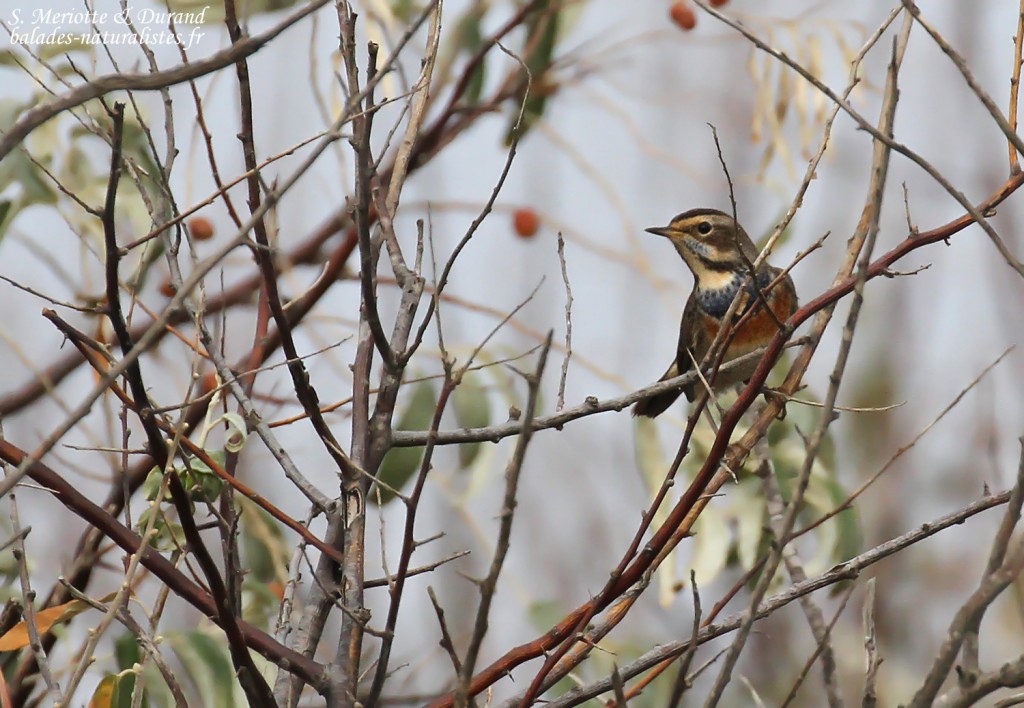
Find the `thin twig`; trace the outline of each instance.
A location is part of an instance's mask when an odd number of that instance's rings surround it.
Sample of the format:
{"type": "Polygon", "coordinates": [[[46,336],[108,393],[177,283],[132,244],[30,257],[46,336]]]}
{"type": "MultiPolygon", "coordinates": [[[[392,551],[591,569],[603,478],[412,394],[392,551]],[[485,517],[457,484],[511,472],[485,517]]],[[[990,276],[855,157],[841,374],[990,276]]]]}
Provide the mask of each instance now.
{"type": "MultiPolygon", "coordinates": [[[[828,625],[822,627],[820,632],[815,629],[815,635],[817,642],[814,652],[808,658],[780,708],[788,708],[796,698],[799,690],[814,664],[826,652],[832,653],[831,640],[831,635],[833,628],[845,609],[854,589],[854,585],[850,584],[844,591],[840,604],[828,625]]],[[[826,676],[826,685],[829,704],[842,705],[842,701],[835,684],[835,667],[833,658],[833,665],[831,669],[831,677],[826,676]]],[[[809,595],[801,599],[801,604],[809,599],[809,595]]]]}
{"type": "Polygon", "coordinates": [[[862,703],[862,708],[876,708],[878,701],[877,681],[878,673],[882,660],[879,650],[876,626],[876,592],[877,578],[871,578],[867,580],[863,612],[864,643],[866,658],[866,665],[862,703]]]}
{"type": "MultiPolygon", "coordinates": [[[[890,153],[888,146],[882,142],[876,142],[872,166],[872,175],[862,221],[863,237],[853,239],[848,251],[850,261],[857,257],[856,249],[862,249],[854,287],[854,298],[843,334],[843,339],[830,380],[830,384],[818,425],[807,444],[807,452],[794,486],[794,491],[781,524],[776,544],[750,598],[747,614],[748,619],[741,628],[725,656],[717,678],[704,703],[707,708],[712,708],[720,701],[751,630],[759,604],[766,592],[792,533],[809,482],[814,461],[825,438],[826,432],[834,419],[833,410],[848,359],[854,332],[858,319],[880,217],[883,187],[885,183],[890,153]]],[[[883,135],[891,135],[898,98],[897,78],[913,23],[908,14],[898,39],[894,41],[878,132],[883,135]]]]}
{"type": "Polygon", "coordinates": [[[698,646],[698,641],[701,624],[701,606],[695,571],[691,568],[690,575],[690,581],[693,599],[693,622],[691,636],[688,647],[679,660],[679,665],[671,694],[668,708],[678,708],[684,694],[690,687],[690,683],[687,677],[698,646]]]}
{"type": "MultiPolygon", "coordinates": [[[[1014,39],[1014,49],[1013,68],[1010,81],[1010,88],[1008,122],[1011,132],[1016,135],[1018,122],[1019,96],[1022,60],[1024,60],[1024,0],[1021,0],[1018,10],[1018,24],[1014,39]]],[[[1019,154],[1012,141],[1008,140],[1009,159],[1010,173],[1014,174],[1020,171],[1019,161],[1019,154]]]]}
{"type": "MultiPolygon", "coordinates": [[[[1004,589],[1012,583],[1024,569],[1024,540],[1017,540],[1012,550],[1006,551],[1010,537],[1021,515],[1021,507],[1024,500],[1024,436],[1020,439],[1021,451],[1015,483],[1009,497],[1007,509],[993,542],[988,564],[978,587],[959,609],[950,624],[947,636],[922,684],[909,704],[909,708],[926,708],[933,704],[968,634],[978,628],[986,611],[1004,589]]],[[[970,688],[971,681],[960,688],[970,688]]],[[[969,670],[976,667],[968,665],[969,670]]]]}
{"type": "Polygon", "coordinates": [[[505,491],[500,518],[497,542],[488,575],[479,581],[480,600],[477,610],[472,634],[455,690],[454,702],[457,707],[464,708],[470,700],[470,684],[483,640],[488,628],[491,605],[497,588],[497,582],[510,546],[510,540],[518,492],[518,487],[527,449],[532,438],[532,421],[535,414],[541,382],[553,334],[549,332],[543,348],[539,353],[535,371],[527,376],[528,398],[514,452],[505,472],[505,491]]]}
{"type": "Polygon", "coordinates": [[[565,316],[565,347],[559,382],[558,395],[555,410],[559,411],[563,410],[565,399],[565,389],[569,365],[572,357],[572,309],[573,299],[564,250],[564,240],[561,232],[557,232],[557,248],[562,278],[566,293],[565,316]]]}
{"type": "MultiPolygon", "coordinates": [[[[1008,502],[1011,493],[1007,491],[996,495],[985,497],[954,512],[921,525],[907,533],[889,540],[800,584],[794,585],[766,599],[758,608],[759,617],[765,617],[805,595],[841,582],[855,579],[866,568],[948,528],[955,527],[977,514],[1008,502]]],[[[689,640],[663,644],[648,652],[629,664],[620,667],[620,672],[626,681],[669,658],[679,657],[690,645],[689,640]]],[[[577,705],[611,690],[611,681],[606,678],[574,689],[546,704],[550,708],[564,708],[577,705]]],[[[746,619],[746,610],[702,628],[698,642],[704,644],[718,637],[737,630],[746,619]]]]}

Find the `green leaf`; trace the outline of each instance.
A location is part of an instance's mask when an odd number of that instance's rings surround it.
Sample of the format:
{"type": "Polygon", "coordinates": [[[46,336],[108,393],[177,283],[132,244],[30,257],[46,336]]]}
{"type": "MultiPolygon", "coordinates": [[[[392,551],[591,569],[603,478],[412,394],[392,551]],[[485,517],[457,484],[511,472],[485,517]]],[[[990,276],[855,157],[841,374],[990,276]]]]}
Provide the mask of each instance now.
{"type": "Polygon", "coordinates": [[[9,200],[0,200],[0,240],[2,240],[7,228],[17,213],[18,209],[14,207],[14,203],[9,200]]]}
{"type": "Polygon", "coordinates": [[[185,667],[186,673],[199,692],[201,705],[230,707],[236,705],[236,689],[237,683],[233,666],[230,660],[223,634],[215,637],[201,630],[195,630],[190,632],[167,635],[172,648],[185,667]]]}
{"type": "Polygon", "coordinates": [[[516,138],[521,139],[526,133],[542,116],[546,106],[547,99],[553,90],[548,74],[556,46],[559,26],[560,9],[551,9],[551,2],[542,2],[531,15],[526,24],[528,32],[524,45],[528,53],[524,60],[530,73],[530,79],[523,78],[515,110],[506,135],[506,145],[510,145],[516,138]],[[519,106],[522,106],[522,115],[520,119],[519,106]]]}
{"type": "MultiPolygon", "coordinates": [[[[133,634],[126,632],[117,637],[114,644],[115,656],[119,670],[123,672],[131,669],[142,661],[142,655],[136,638],[133,634]]],[[[132,696],[136,682],[136,677],[134,673],[124,674],[119,684],[116,699],[120,705],[131,706],[132,696]]],[[[143,705],[146,705],[145,697],[143,697],[143,705]]]]}
{"type": "MultiPolygon", "coordinates": [[[[474,428],[487,427],[491,421],[491,407],[486,388],[480,382],[481,375],[477,372],[467,372],[461,383],[455,390],[452,397],[456,421],[461,428],[474,428]]],[[[461,469],[466,469],[471,466],[478,456],[482,448],[482,442],[460,444],[458,450],[461,469]]]]}
{"type": "MultiPolygon", "coordinates": [[[[212,502],[218,499],[225,485],[224,480],[214,472],[212,468],[200,459],[195,457],[189,457],[187,466],[180,463],[175,465],[184,487],[194,496],[198,494],[204,500],[212,502]]],[[[207,452],[213,461],[221,467],[225,464],[226,454],[224,450],[212,450],[207,452]]]]}
{"type": "Polygon", "coordinates": [[[146,529],[153,514],[157,514],[153,527],[154,535],[150,538],[149,545],[158,551],[173,551],[185,545],[184,534],[180,524],[168,520],[159,507],[148,507],[139,515],[138,528],[142,530],[146,529]]]}
{"type": "Polygon", "coordinates": [[[249,500],[239,496],[241,515],[241,535],[243,558],[251,576],[264,583],[273,581],[284,582],[287,577],[287,566],[290,555],[290,548],[277,521],[265,511],[249,500]]]}
{"type": "MultiPolygon", "coordinates": [[[[390,489],[401,490],[419,469],[423,453],[423,447],[391,448],[382,461],[377,476],[387,487],[381,486],[371,489],[367,499],[373,504],[377,504],[379,491],[381,506],[395,498],[390,489]]],[[[396,430],[421,431],[429,429],[436,406],[433,388],[429,381],[423,381],[415,385],[410,401],[398,421],[396,430]]]]}
{"type": "MultiPolygon", "coordinates": [[[[144,498],[150,501],[154,500],[159,492],[163,481],[163,475],[160,467],[154,466],[147,475],[142,487],[144,498]]],[[[164,496],[164,501],[170,500],[170,494],[165,491],[164,496]]]]}
{"type": "MultiPolygon", "coordinates": [[[[470,7],[459,21],[456,30],[456,42],[458,47],[469,56],[474,55],[483,43],[483,34],[481,30],[481,23],[487,9],[486,5],[478,4],[470,7]]],[[[478,104],[485,82],[485,71],[486,63],[483,59],[478,64],[471,75],[463,97],[464,101],[471,106],[478,104]]]]}

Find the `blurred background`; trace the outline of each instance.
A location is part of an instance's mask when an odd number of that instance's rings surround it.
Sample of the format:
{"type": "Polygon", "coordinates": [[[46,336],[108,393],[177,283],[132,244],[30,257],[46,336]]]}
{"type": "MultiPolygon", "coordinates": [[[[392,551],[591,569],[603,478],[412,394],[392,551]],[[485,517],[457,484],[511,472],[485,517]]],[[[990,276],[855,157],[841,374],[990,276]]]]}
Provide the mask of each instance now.
{"type": "MultiPolygon", "coordinates": [[[[732,208],[710,125],[715,127],[732,178],[739,218],[756,241],[767,235],[789,207],[821,138],[831,104],[808,84],[710,15],[693,6],[695,26],[686,29],[668,3],[589,0],[563,10],[544,112],[522,139],[493,211],[458,258],[440,312],[447,349],[463,361],[515,307],[523,306],[485,345],[480,363],[521,355],[553,329],[555,342],[542,387],[541,414],[555,410],[565,345],[567,292],[557,251],[560,232],[572,301],[565,406],[622,395],[657,380],[673,357],[680,315],[693,279],[668,243],[643,231],[693,207],[732,208]]],[[[824,465],[830,492],[853,491],[919,435],[993,360],[1021,342],[1024,284],[977,226],[914,253],[895,267],[915,275],[870,282],[838,403],[886,410],[843,413],[830,430],[835,452],[824,465]]],[[[679,403],[641,436],[628,411],[595,415],[536,435],[526,458],[511,545],[480,664],[534,637],[599,590],[627,547],[652,497],[652,459],[670,461],[682,436],[686,407],[679,403]]],[[[855,523],[802,546],[809,574],[1013,484],[1020,450],[1024,356],[1015,348],[858,499],[855,523]]],[[[502,474],[514,445],[511,439],[462,452],[448,448],[437,458],[417,521],[417,538],[445,534],[416,554],[414,566],[466,549],[472,554],[409,582],[400,617],[389,695],[431,695],[449,686],[450,668],[425,589],[434,586],[458,645],[471,631],[478,590],[463,575],[481,576],[489,566],[504,486],[502,474]]],[[[994,509],[874,566],[859,579],[876,578],[882,705],[907,701],[929,668],[954,612],[978,584],[1001,513],[994,509]]],[[[901,73],[895,139],[917,152],[976,204],[1008,177],[1007,142],[953,64],[920,27],[914,27],[901,73]]],[[[743,529],[763,524],[758,486],[739,484],[711,503],[708,532],[684,543],[635,608],[577,677],[587,683],[658,644],[688,637],[692,620],[688,570],[694,566],[706,608],[742,575],[749,551],[743,529]]],[[[336,17],[328,6],[250,58],[259,157],[280,154],[327,127],[341,104],[336,17]]],[[[408,179],[396,227],[410,250],[424,218],[437,264],[443,264],[495,188],[508,153],[506,138],[516,106],[483,117],[408,179]]],[[[770,260],[780,267],[827,234],[824,245],[797,265],[792,274],[804,303],[831,284],[867,198],[872,140],[842,113],[802,205],[770,260]]],[[[20,208],[3,222],[0,274],[64,301],[102,293],[99,223],[56,194],[20,208]]],[[[719,9],[805,66],[838,93],[847,87],[853,57],[896,6],[877,3],[732,0],[719,9]]],[[[926,17],[963,56],[979,84],[1007,111],[1019,7],[1014,2],[946,0],[925,5],[926,17]]],[[[779,703],[815,645],[795,603],[758,626],[738,670],[753,688],[734,681],[725,704],[779,703]]],[[[297,334],[304,354],[340,343],[306,362],[323,403],[350,396],[359,285],[349,278],[337,283],[297,334]]],[[[69,351],[39,313],[45,302],[4,283],[0,351],[5,396],[69,351]]],[[[351,150],[340,141],[286,195],[272,217],[282,250],[301,242],[346,200],[352,184],[351,150]]],[[[924,231],[960,216],[964,210],[918,166],[895,154],[889,169],[876,254],[906,238],[909,222],[924,231]]],[[[34,585],[47,589],[60,574],[84,525],[44,492],[26,487],[18,497],[34,585]]],[[[112,480],[112,456],[71,447],[119,444],[115,401],[104,399],[46,460],[84,492],[101,499],[112,480]]],[[[109,152],[62,118],[35,131],[25,145],[96,204],[103,192],[109,152]]],[[[172,87],[178,155],[171,180],[181,209],[215,192],[188,86],[172,87]]],[[[3,418],[3,435],[26,450],[37,445],[96,382],[83,366],[46,397],[3,418]]],[[[235,77],[227,71],[197,82],[220,164],[230,179],[242,172],[235,77]]],[[[982,632],[982,667],[990,669],[1023,651],[1020,580],[996,604],[982,632]]],[[[845,694],[855,701],[864,677],[861,586],[832,632],[845,694]]],[[[5,126],[52,77],[0,36],[7,59],[1,71],[5,126]]],[[[255,440],[243,453],[240,477],[299,520],[308,508],[255,440]]],[[[460,21],[484,7],[477,30],[486,36],[507,20],[515,4],[446,1],[439,72],[466,59],[456,48],[460,21]]],[[[189,350],[169,338],[145,365],[155,400],[180,402],[190,374],[189,350]]],[[[526,398],[518,375],[497,365],[474,376],[483,421],[500,422],[526,398]]],[[[875,124],[898,19],[863,61],[851,103],[875,124]]],[[[276,430],[304,473],[330,496],[338,489],[334,470],[307,423],[276,430]]],[[[370,512],[367,577],[382,573],[381,545],[392,569],[400,546],[403,509],[389,504],[370,512]]],[[[361,5],[361,35],[391,47],[415,4],[378,1],[361,5]]],[[[823,399],[849,303],[843,301],[814,358],[801,398],[823,399]]],[[[268,421],[298,413],[286,371],[262,373],[257,385],[268,421]]],[[[217,323],[230,361],[251,346],[255,308],[245,305],[217,323]]],[[[1020,196],[1013,196],[990,219],[1011,251],[1022,254],[1020,196]]],[[[210,296],[253,270],[249,253],[237,250],[204,284],[210,296]]],[[[200,259],[235,231],[221,202],[199,212],[213,228],[213,240],[195,245],[200,259]]],[[[193,61],[229,44],[223,25],[212,22],[189,52],[193,61]]],[[[139,299],[159,311],[166,268],[161,259],[151,269],[139,299]]],[[[286,298],[301,294],[318,275],[319,266],[298,266],[282,278],[286,298]]],[[[109,58],[97,49],[77,48],[72,58],[88,76],[110,72],[109,58]]],[[[497,685],[498,698],[522,692],[539,664],[534,661],[497,685]]],[[[494,53],[483,78],[485,90],[516,68],[516,59],[494,53]]],[[[138,46],[110,46],[123,71],[147,70],[138,46]]],[[[441,372],[434,332],[412,369],[425,375],[441,372]]],[[[267,183],[290,173],[305,156],[301,149],[264,170],[267,183]]],[[[819,409],[790,404],[790,421],[806,433],[815,426],[819,409]]],[[[254,34],[280,21],[293,7],[251,14],[249,29],[254,34]]],[[[118,587],[121,570],[111,555],[111,570],[93,581],[96,598],[118,587]]],[[[162,127],[160,94],[136,94],[140,111],[162,127]]],[[[389,323],[399,300],[381,268],[381,313],[389,323]]],[[[797,698],[798,705],[823,705],[816,668],[797,698]]],[[[174,603],[164,631],[195,627],[195,616],[174,603]]],[[[0,11],[9,30],[35,7],[15,0],[0,11]]],[[[122,233],[149,231],[148,215],[125,209],[122,233]]],[[[412,385],[399,402],[399,427],[417,419],[412,385]]],[[[661,679],[638,702],[662,706],[671,680],[661,679]]],[[[400,109],[400,102],[376,119],[379,146],[400,109]]],[[[327,417],[342,440],[350,433],[346,406],[327,417]]],[[[407,78],[417,75],[422,32],[404,62],[407,78]]],[[[180,62],[176,47],[152,46],[162,67],[180,62]]],[[[18,200],[28,187],[7,176],[0,197],[18,200]]],[[[376,619],[387,613],[385,590],[367,593],[376,619]]],[[[379,96],[400,97],[403,81],[397,75],[382,83],[379,96]]],[[[727,645],[728,637],[699,650],[696,666],[727,645]]],[[[786,453],[799,460],[799,437],[791,424],[786,453]]],[[[67,318],[89,331],[96,319],[69,312],[67,318]]],[[[89,613],[70,625],[73,633],[91,626],[89,613]]],[[[59,0],[54,9],[82,10],[74,0],[59,0]]],[[[827,618],[837,600],[821,596],[827,618]]],[[[726,612],[746,607],[742,592],[726,612]]],[[[534,367],[534,354],[515,365],[534,367]]]]}

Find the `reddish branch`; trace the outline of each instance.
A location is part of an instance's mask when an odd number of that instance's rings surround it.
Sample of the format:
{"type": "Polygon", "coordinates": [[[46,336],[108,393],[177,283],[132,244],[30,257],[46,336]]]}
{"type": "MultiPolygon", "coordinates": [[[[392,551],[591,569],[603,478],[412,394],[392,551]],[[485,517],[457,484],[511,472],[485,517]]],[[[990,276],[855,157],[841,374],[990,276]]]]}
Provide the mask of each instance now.
{"type": "MultiPolygon", "coordinates": [[[[35,379],[25,384],[15,391],[0,398],[0,417],[8,417],[40,399],[84,363],[83,358],[72,352],[39,373],[35,379]]],[[[301,244],[277,260],[275,271],[278,275],[294,265],[316,263],[325,243],[346,226],[347,222],[344,211],[340,210],[329,218],[301,244]]],[[[247,277],[217,296],[208,298],[204,305],[205,314],[211,315],[243,303],[250,302],[262,283],[262,274],[256,273],[247,277]]],[[[153,342],[154,346],[178,325],[187,324],[190,320],[188,312],[183,308],[169,315],[167,327],[157,335],[153,342]]],[[[130,332],[133,339],[138,339],[149,329],[149,322],[131,328],[130,332]]],[[[276,332],[271,338],[277,339],[276,332]]]]}
{"type": "MultiPolygon", "coordinates": [[[[151,548],[142,545],[140,537],[118,521],[107,512],[80,493],[59,474],[41,462],[35,462],[28,468],[27,475],[49,491],[71,511],[91,524],[128,554],[141,553],[140,562],[175,593],[216,623],[220,624],[214,600],[207,591],[186,577],[168,560],[151,548]]],[[[246,644],[274,663],[298,674],[315,687],[322,685],[324,668],[316,662],[282,645],[265,633],[240,619],[235,621],[246,644]]],[[[0,458],[10,465],[19,466],[27,456],[27,452],[0,438],[0,458]]]]}
{"type": "MultiPolygon", "coordinates": [[[[340,275],[356,244],[355,234],[351,229],[332,254],[322,277],[288,309],[288,315],[293,327],[307,315],[340,275]]],[[[96,567],[95,559],[99,548],[106,536],[103,532],[104,525],[92,523],[91,517],[78,514],[94,528],[81,538],[76,548],[75,558],[83,560],[67,581],[72,587],[84,591],[88,584],[96,567]]],[[[156,462],[148,455],[128,471],[123,485],[114,485],[102,511],[114,522],[128,500],[141,485],[156,462]]],[[[265,362],[280,344],[279,332],[275,329],[240,360],[239,369],[244,371],[243,378],[265,362]]],[[[188,430],[194,430],[205,417],[210,399],[207,394],[213,391],[213,378],[204,377],[196,400],[190,404],[183,418],[188,430]]],[[[50,607],[65,603],[70,597],[64,586],[55,585],[44,605],[50,607]]],[[[34,657],[30,656],[19,670],[14,685],[25,685],[24,679],[33,674],[36,669],[34,657]]],[[[329,235],[330,224],[325,224],[317,234],[329,235]]],[[[43,641],[52,645],[55,636],[48,634],[43,641]]],[[[313,237],[306,245],[310,246],[317,237],[313,237]]],[[[85,360],[76,356],[77,361],[85,360]]]]}
{"type": "MultiPolygon", "coordinates": [[[[661,550],[670,540],[676,530],[703,495],[725,454],[732,434],[745,411],[753,404],[792,331],[815,314],[852,292],[858,281],[858,276],[852,276],[826,291],[802,307],[785,323],[786,327],[773,338],[754,373],[734,404],[723,417],[718,434],[701,469],[662,525],[621,575],[615,576],[595,598],[579,607],[539,638],[515,647],[474,677],[470,687],[471,696],[478,694],[527,661],[547,654],[545,666],[548,671],[564,652],[551,653],[590,619],[641,579],[661,550]]],[[[891,266],[909,253],[922,247],[946,240],[976,221],[969,214],[964,216],[929,231],[910,235],[894,248],[871,263],[865,276],[868,280],[888,275],[891,266]]],[[[1014,174],[991,197],[978,205],[977,211],[984,214],[998,205],[1024,184],[1024,174],[1014,174]]],[[[431,704],[431,708],[442,708],[453,705],[453,694],[448,694],[431,704]]],[[[533,682],[539,686],[546,672],[543,668],[533,682]]]]}
{"type": "MultiPolygon", "coordinates": [[[[186,437],[181,437],[180,444],[185,450],[205,464],[219,477],[238,492],[252,501],[270,515],[299,535],[304,541],[340,561],[341,557],[333,548],[316,537],[302,524],[284,512],[231,474],[202,448],[186,437]]],[[[98,373],[103,374],[105,369],[98,355],[89,349],[90,344],[82,333],[60,318],[54,311],[48,309],[43,311],[43,316],[53,322],[63,335],[73,343],[82,355],[98,373]]],[[[111,392],[130,409],[139,414],[139,406],[125,390],[113,382],[110,387],[111,392]]],[[[163,432],[172,435],[176,432],[170,423],[157,419],[157,423],[163,432]]]]}

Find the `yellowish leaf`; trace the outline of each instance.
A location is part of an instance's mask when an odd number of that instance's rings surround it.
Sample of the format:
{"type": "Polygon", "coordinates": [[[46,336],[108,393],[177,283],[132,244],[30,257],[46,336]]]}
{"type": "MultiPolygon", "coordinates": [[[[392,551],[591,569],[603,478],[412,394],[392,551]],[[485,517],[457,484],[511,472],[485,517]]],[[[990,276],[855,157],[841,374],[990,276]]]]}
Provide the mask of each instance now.
{"type": "Polygon", "coordinates": [[[102,679],[91,698],[89,704],[89,708],[108,708],[112,706],[118,679],[117,675],[108,675],[102,679]]]}
{"type": "MultiPolygon", "coordinates": [[[[73,600],[67,603],[37,612],[35,618],[35,623],[39,633],[43,634],[51,630],[54,625],[68,621],[87,609],[91,606],[79,600],[73,600]]],[[[9,651],[23,648],[30,643],[28,623],[23,621],[13,627],[0,638],[0,651],[9,651]]]]}

